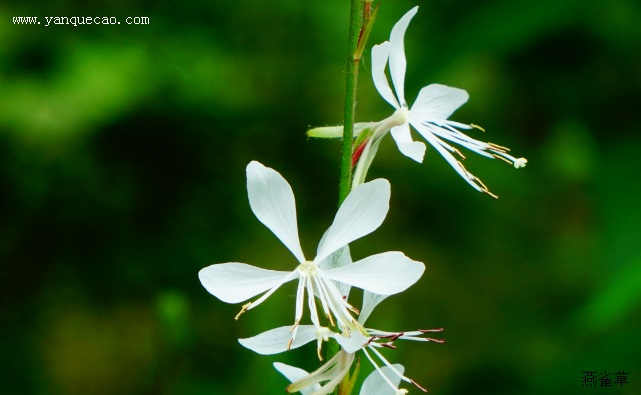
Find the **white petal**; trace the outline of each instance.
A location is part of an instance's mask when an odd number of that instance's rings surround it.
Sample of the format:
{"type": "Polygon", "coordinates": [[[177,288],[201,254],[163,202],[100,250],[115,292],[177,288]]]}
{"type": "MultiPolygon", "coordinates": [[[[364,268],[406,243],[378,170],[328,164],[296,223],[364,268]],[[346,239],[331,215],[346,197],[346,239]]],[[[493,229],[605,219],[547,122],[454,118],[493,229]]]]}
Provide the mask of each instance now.
{"type": "Polygon", "coordinates": [[[401,153],[417,162],[422,163],[426,149],[425,143],[419,142],[412,141],[409,125],[410,124],[406,123],[405,124],[392,128],[391,133],[401,153]]]}
{"type": "Polygon", "coordinates": [[[317,257],[313,260],[318,263],[335,251],[351,242],[364,236],[376,230],[382,223],[389,209],[390,189],[389,181],[382,178],[359,185],[351,192],[340,207],[332,224],[326,233],[325,237],[318,246],[317,257]]]}
{"type": "Polygon", "coordinates": [[[233,263],[215,264],[199,270],[199,279],[208,292],[227,303],[239,303],[281,284],[298,277],[297,272],[276,271],[264,269],[242,263],[233,263]]]}
{"type": "Polygon", "coordinates": [[[419,115],[426,121],[439,120],[439,121],[446,120],[457,109],[469,99],[468,93],[464,90],[439,84],[431,84],[421,89],[410,111],[419,115]]]}
{"type": "Polygon", "coordinates": [[[375,307],[385,299],[389,296],[387,295],[381,295],[373,293],[368,291],[363,291],[363,302],[358,319],[358,322],[362,325],[364,325],[367,319],[375,307]]]}
{"type": "Polygon", "coordinates": [[[374,85],[383,98],[395,108],[399,110],[400,106],[393,93],[390,87],[385,71],[389,56],[389,43],[387,41],[381,44],[373,46],[371,51],[372,61],[372,74],[374,85]]]}
{"type": "MultiPolygon", "coordinates": [[[[309,373],[302,369],[292,366],[277,362],[274,362],[273,366],[291,382],[294,382],[302,379],[309,375],[309,373]]],[[[300,393],[304,395],[311,395],[315,391],[322,387],[317,383],[309,387],[300,390],[300,393]]]]}
{"type": "MultiPolygon", "coordinates": [[[[291,338],[291,325],[272,329],[250,338],[239,339],[239,343],[245,347],[261,355],[269,355],[284,352],[288,350],[287,346],[291,338]]],[[[312,341],[317,339],[315,326],[311,325],[300,325],[295,339],[292,343],[289,349],[294,349],[302,346],[312,341]]]]}
{"type": "Polygon", "coordinates": [[[305,260],[299,241],[296,214],[295,199],[291,187],[280,173],[253,160],[247,167],[247,186],[250,205],[252,210],[258,219],[276,235],[301,263],[305,260]]]}
{"type": "Polygon", "coordinates": [[[425,269],[424,264],[410,259],[400,252],[386,252],[365,258],[350,265],[326,271],[325,274],[327,278],[346,283],[359,288],[381,295],[392,295],[403,291],[416,282],[421,276],[425,269]]]}
{"type": "Polygon", "coordinates": [[[404,88],[404,81],[406,69],[406,60],[404,48],[404,36],[407,28],[411,20],[418,10],[418,5],[406,13],[395,25],[392,30],[390,37],[390,54],[389,56],[390,72],[395,89],[401,106],[405,105],[404,88]]]}
{"type": "MultiPolygon", "coordinates": [[[[365,380],[361,388],[360,395],[395,395],[395,390],[391,388],[378,371],[374,370],[365,380]]],[[[381,368],[382,373],[388,378],[391,383],[398,387],[401,381],[400,377],[396,374],[389,367],[385,366],[381,368]]],[[[402,374],[404,373],[404,367],[399,364],[392,364],[393,367],[402,374]]]]}
{"type": "Polygon", "coordinates": [[[340,335],[341,334],[335,334],[334,337],[346,353],[354,353],[369,344],[370,338],[357,331],[355,331],[350,333],[349,337],[340,335]]]}

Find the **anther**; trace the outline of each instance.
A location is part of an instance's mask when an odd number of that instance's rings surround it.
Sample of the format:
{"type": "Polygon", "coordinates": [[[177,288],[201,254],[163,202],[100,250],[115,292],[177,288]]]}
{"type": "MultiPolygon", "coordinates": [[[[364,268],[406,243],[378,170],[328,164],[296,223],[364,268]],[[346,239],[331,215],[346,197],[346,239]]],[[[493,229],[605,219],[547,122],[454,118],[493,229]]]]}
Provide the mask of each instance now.
{"type": "Polygon", "coordinates": [[[457,148],[452,147],[455,153],[460,156],[464,161],[466,158],[457,148]]]}
{"type": "Polygon", "coordinates": [[[498,151],[505,152],[503,153],[510,151],[510,149],[506,147],[504,147],[494,143],[489,142],[487,143],[490,147],[490,148],[495,150],[498,151]]]}
{"type": "Polygon", "coordinates": [[[415,381],[412,379],[410,379],[411,383],[421,390],[426,393],[428,392],[428,390],[420,385],[415,381]]]}
{"type": "Polygon", "coordinates": [[[360,333],[364,335],[365,336],[369,336],[369,335],[364,327],[353,318],[351,320],[352,324],[354,324],[360,333]]]}
{"type": "Polygon", "coordinates": [[[481,131],[485,133],[486,132],[485,129],[480,126],[474,124],[470,124],[470,126],[481,131]]]}
{"type": "Polygon", "coordinates": [[[235,316],[235,320],[238,320],[241,315],[247,311],[252,304],[251,302],[247,303],[248,304],[243,305],[239,313],[235,316]]]}
{"type": "Polygon", "coordinates": [[[494,157],[494,158],[499,159],[511,165],[515,164],[506,158],[497,154],[493,153],[490,154],[494,157]]]}
{"type": "Polygon", "coordinates": [[[329,321],[332,326],[336,326],[334,321],[331,316],[331,313],[327,314],[326,317],[327,317],[329,321]]]}

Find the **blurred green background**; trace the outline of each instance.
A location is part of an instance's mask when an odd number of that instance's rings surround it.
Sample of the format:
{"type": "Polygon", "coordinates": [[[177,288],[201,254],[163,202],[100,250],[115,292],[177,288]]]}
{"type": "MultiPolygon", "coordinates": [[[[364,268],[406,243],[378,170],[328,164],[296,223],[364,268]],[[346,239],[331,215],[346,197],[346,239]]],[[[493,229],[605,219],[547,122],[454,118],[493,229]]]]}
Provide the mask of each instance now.
{"type": "MultiPolygon", "coordinates": [[[[225,304],[207,293],[198,282],[197,271],[214,262],[241,261],[273,269],[292,269],[296,260],[250,212],[245,189],[245,164],[255,159],[282,172],[295,190],[303,248],[310,256],[336,210],[340,142],[307,140],[307,127],[341,123],[348,7],[347,0],[199,1],[59,1],[0,4],[0,394],[281,394],[287,382],[270,365],[277,360],[313,370],[317,365],[312,347],[273,357],[256,356],[235,341],[292,322],[295,287],[290,283],[262,306],[233,321],[240,306],[225,304]],[[44,16],[150,16],[150,25],[44,26],[44,16]],[[38,16],[42,25],[12,25],[12,16],[38,16]]],[[[488,132],[477,137],[507,146],[530,163],[518,171],[501,162],[469,156],[465,165],[501,197],[498,201],[474,191],[429,147],[424,164],[417,164],[399,154],[390,138],[385,143],[369,175],[392,180],[391,212],[380,230],[352,245],[353,258],[395,249],[427,264],[426,274],[415,287],[380,304],[368,324],[388,330],[445,327],[445,345],[404,343],[385,356],[406,366],[408,375],[438,394],[641,394],[641,221],[639,172],[641,83],[641,3],[637,0],[444,1],[423,1],[406,35],[408,102],[427,84],[437,82],[466,89],[472,98],[451,119],[482,125],[488,132]],[[583,371],[628,372],[628,383],[619,388],[582,388],[583,371]]],[[[362,67],[357,119],[380,120],[393,112],[372,87],[368,50],[362,67]]],[[[394,23],[417,1],[383,1],[368,47],[386,40],[394,23]]]]}

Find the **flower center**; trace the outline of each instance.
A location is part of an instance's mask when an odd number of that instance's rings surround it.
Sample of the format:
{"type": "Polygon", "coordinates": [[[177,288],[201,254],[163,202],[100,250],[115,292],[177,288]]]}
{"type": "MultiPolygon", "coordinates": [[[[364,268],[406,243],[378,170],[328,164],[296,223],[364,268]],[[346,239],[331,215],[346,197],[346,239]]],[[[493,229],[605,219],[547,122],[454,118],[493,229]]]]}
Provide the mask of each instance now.
{"type": "Polygon", "coordinates": [[[376,139],[382,137],[394,127],[403,125],[409,122],[409,112],[408,107],[404,106],[394,112],[391,116],[378,123],[375,127],[373,133],[373,139],[376,139]]]}
{"type": "Polygon", "coordinates": [[[298,266],[297,269],[302,275],[310,276],[314,276],[316,273],[318,269],[318,267],[316,263],[312,261],[305,261],[298,266]]]}
{"type": "Polygon", "coordinates": [[[408,122],[409,120],[409,110],[406,106],[402,106],[400,109],[396,110],[392,117],[392,119],[397,125],[395,126],[399,126],[404,124],[408,122]]]}

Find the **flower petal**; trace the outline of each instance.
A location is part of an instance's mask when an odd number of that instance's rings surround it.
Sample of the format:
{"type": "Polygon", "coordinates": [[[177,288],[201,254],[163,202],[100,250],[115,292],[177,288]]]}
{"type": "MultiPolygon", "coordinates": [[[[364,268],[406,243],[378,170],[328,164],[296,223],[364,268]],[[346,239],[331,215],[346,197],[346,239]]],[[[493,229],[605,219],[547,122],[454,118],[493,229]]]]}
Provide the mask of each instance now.
{"type": "Polygon", "coordinates": [[[401,252],[387,252],[371,256],[356,262],[350,265],[326,271],[325,273],[326,277],[338,281],[343,282],[370,292],[382,295],[392,295],[403,291],[416,282],[420,278],[426,268],[422,262],[414,261],[407,257],[401,252]]]}
{"type": "Polygon", "coordinates": [[[405,124],[392,128],[391,131],[392,136],[396,143],[401,153],[417,162],[422,163],[426,149],[425,143],[419,142],[412,141],[409,125],[410,124],[406,123],[405,124]]]}
{"type": "Polygon", "coordinates": [[[215,264],[199,270],[199,279],[208,292],[227,303],[239,303],[281,284],[298,277],[297,272],[276,271],[264,269],[242,263],[232,263],[215,264]]]}
{"type": "MultiPolygon", "coordinates": [[[[310,374],[303,369],[292,366],[277,362],[274,362],[273,366],[284,376],[291,382],[294,382],[303,379],[310,374]]],[[[300,390],[302,395],[310,395],[321,388],[320,384],[316,383],[311,386],[300,390]]]]}
{"type": "Polygon", "coordinates": [[[457,109],[469,100],[469,95],[465,90],[444,85],[438,84],[431,84],[421,89],[411,109],[412,113],[419,114],[424,121],[431,121],[436,120],[440,121],[445,120],[457,109]]]}
{"type": "MultiPolygon", "coordinates": [[[[389,386],[379,371],[375,370],[365,379],[361,388],[360,395],[395,395],[395,390],[389,386]]],[[[397,387],[399,386],[401,380],[399,376],[393,372],[391,368],[385,366],[381,368],[382,373],[386,376],[389,381],[397,387]]],[[[392,364],[393,367],[402,374],[404,373],[404,367],[399,364],[392,364]]]]}
{"type": "Polygon", "coordinates": [[[351,192],[340,207],[332,224],[319,244],[315,262],[321,262],[330,254],[353,241],[362,237],[376,230],[382,223],[386,216],[389,209],[390,189],[389,181],[382,178],[359,185],[351,192]]]}
{"type": "Polygon", "coordinates": [[[363,291],[363,302],[358,319],[358,321],[361,325],[365,325],[365,322],[376,306],[390,295],[381,295],[373,293],[368,291],[363,291]]]}
{"type": "Polygon", "coordinates": [[[401,108],[391,89],[386,75],[385,74],[385,70],[389,57],[389,42],[386,41],[381,44],[373,46],[371,51],[372,61],[372,74],[374,85],[383,98],[396,109],[401,108]]]}
{"type": "Polygon", "coordinates": [[[304,262],[305,258],[300,245],[297,225],[295,199],[291,187],[280,173],[253,160],[247,167],[247,186],[250,205],[252,210],[258,219],[273,232],[294,255],[300,263],[304,262]]]}
{"type": "MultiPolygon", "coordinates": [[[[245,347],[261,355],[269,355],[284,352],[288,350],[288,344],[291,338],[291,325],[272,329],[250,338],[239,339],[239,343],[245,347]]],[[[300,325],[296,336],[289,349],[294,349],[302,346],[312,341],[317,339],[317,331],[313,325],[300,325]]]]}
{"type": "Polygon", "coordinates": [[[418,10],[418,5],[406,13],[395,25],[392,30],[390,37],[390,54],[389,56],[390,72],[400,105],[402,106],[406,105],[404,94],[404,81],[406,69],[406,60],[404,48],[404,36],[407,28],[411,20],[418,10]]]}
{"type": "Polygon", "coordinates": [[[364,347],[370,343],[370,338],[357,331],[349,333],[349,336],[344,336],[340,334],[335,334],[334,337],[335,339],[343,349],[346,353],[354,353],[364,347]]]}

